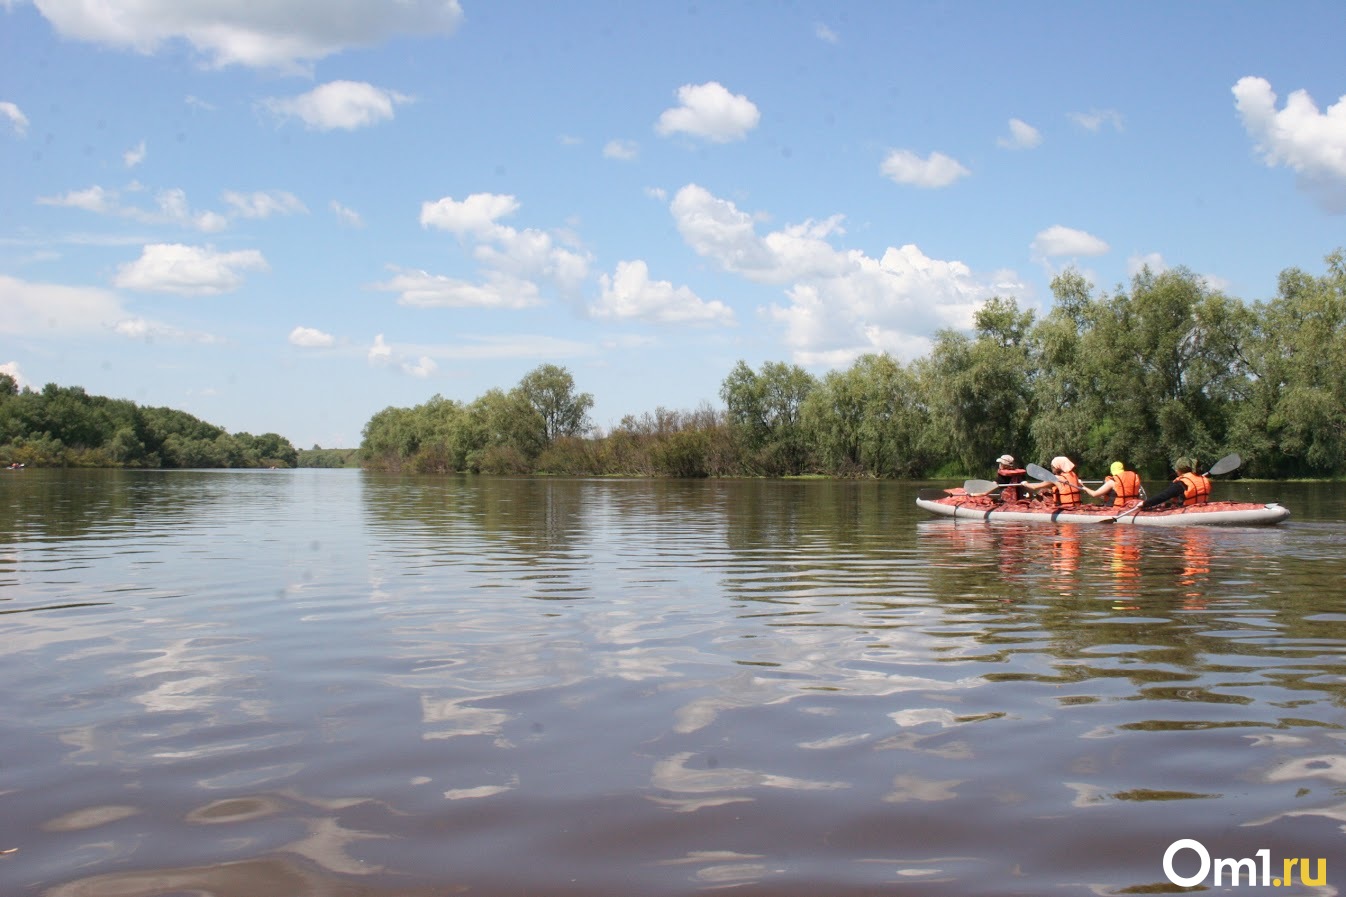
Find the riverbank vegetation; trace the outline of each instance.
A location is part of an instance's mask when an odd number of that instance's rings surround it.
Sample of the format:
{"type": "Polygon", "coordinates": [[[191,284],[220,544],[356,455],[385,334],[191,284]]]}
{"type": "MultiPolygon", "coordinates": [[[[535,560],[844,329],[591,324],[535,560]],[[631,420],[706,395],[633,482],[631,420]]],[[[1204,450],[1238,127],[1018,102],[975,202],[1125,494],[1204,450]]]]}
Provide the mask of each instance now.
{"type": "Polygon", "coordinates": [[[862,356],[849,367],[816,377],[797,365],[770,361],[756,370],[740,361],[721,382],[722,407],[652,411],[624,419],[607,433],[593,430],[588,418],[593,396],[578,392],[567,369],[543,364],[508,392],[496,388],[467,404],[436,395],[420,406],[380,410],[365,426],[360,453],[365,467],[392,471],[695,477],[802,475],[900,477],[984,476],[1003,451],[1027,462],[1067,454],[1088,470],[1101,471],[1118,458],[1150,478],[1164,476],[1173,457],[1186,454],[1210,461],[1234,450],[1242,455],[1244,475],[1277,478],[1346,476],[1346,258],[1340,250],[1327,257],[1327,273],[1317,277],[1293,268],[1281,273],[1275,299],[1250,304],[1227,296],[1187,269],[1142,272],[1111,294],[1097,294],[1079,273],[1069,269],[1052,280],[1054,305],[1040,318],[1010,298],[993,298],[977,312],[972,333],[940,331],[928,356],[903,364],[883,354],[862,356]]]}
{"type": "Polygon", "coordinates": [[[89,395],[82,387],[47,384],[42,390],[19,389],[13,377],[0,373],[0,460],[6,465],[78,467],[211,468],[242,467],[290,467],[296,464],[297,452],[288,440],[272,432],[257,436],[244,432],[231,434],[182,411],[164,407],[140,407],[132,401],[89,395]]]}

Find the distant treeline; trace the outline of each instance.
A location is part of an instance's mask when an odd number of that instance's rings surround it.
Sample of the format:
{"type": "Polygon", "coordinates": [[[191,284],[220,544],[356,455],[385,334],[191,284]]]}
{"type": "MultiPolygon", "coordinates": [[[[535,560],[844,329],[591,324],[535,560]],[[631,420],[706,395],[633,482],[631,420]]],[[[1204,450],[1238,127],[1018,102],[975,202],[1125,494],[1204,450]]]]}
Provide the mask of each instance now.
{"type": "Polygon", "coordinates": [[[244,432],[233,434],[181,411],[163,407],[141,407],[130,401],[89,395],[83,388],[48,384],[41,390],[19,389],[14,377],[0,373],[0,460],[4,465],[94,467],[201,468],[295,466],[298,453],[287,439],[271,432],[257,436],[244,432]]]}
{"type": "Polygon", "coordinates": [[[1186,269],[1139,273],[1127,288],[1096,296],[1080,273],[1070,269],[1053,279],[1054,307],[1041,319],[1011,298],[994,298],[977,311],[972,334],[941,330],[929,355],[904,365],[884,354],[867,355],[818,379],[797,365],[771,361],[755,371],[741,361],[721,383],[723,406],[629,416],[609,432],[596,432],[588,420],[593,396],[577,392],[567,369],[543,364],[508,392],[496,388],[467,404],[437,396],[411,409],[387,407],[366,424],[359,455],[369,468],[423,472],[531,473],[689,477],[801,475],[911,478],[986,475],[1004,451],[1024,462],[1065,454],[1099,476],[1113,460],[1122,460],[1148,477],[1163,477],[1175,456],[1192,455],[1209,462],[1232,451],[1243,456],[1243,475],[1276,478],[1346,476],[1346,259],[1340,249],[1327,257],[1327,273],[1316,277],[1294,268],[1281,273],[1275,299],[1251,304],[1226,296],[1186,269]]]}
{"type": "Polygon", "coordinates": [[[312,449],[299,449],[296,467],[307,468],[360,468],[360,450],[355,448],[343,449],[324,449],[315,444],[312,449]]]}

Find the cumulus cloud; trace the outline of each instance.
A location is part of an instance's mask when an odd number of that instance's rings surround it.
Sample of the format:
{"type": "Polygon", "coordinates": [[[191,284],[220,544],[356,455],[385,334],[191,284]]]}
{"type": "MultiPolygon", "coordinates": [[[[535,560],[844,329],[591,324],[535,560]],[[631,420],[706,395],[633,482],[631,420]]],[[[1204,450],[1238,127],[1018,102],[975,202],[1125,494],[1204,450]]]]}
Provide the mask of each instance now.
{"type": "Polygon", "coordinates": [[[964,263],[930,258],[914,245],[887,248],[879,258],[833,246],[830,240],[845,234],[840,216],[788,226],[760,236],[752,216],[694,183],[679,190],[669,207],[685,243],[722,269],[758,283],[782,285],[787,302],[760,309],[765,317],[781,326],[796,363],[841,365],[866,352],[885,351],[904,358],[918,357],[929,349],[931,334],[943,327],[969,328],[978,307],[998,292],[1024,289],[1012,272],[999,272],[989,277],[977,277],[964,263]]]}
{"type": "Polygon", "coordinates": [[[614,273],[600,275],[601,297],[590,306],[590,314],[597,318],[645,321],[655,323],[699,323],[734,324],[734,314],[728,306],[719,301],[704,301],[686,286],[676,287],[668,281],[650,281],[647,263],[640,260],[619,262],[614,273]]]}
{"type": "Polygon", "coordinates": [[[119,287],[142,291],[175,293],[182,295],[214,295],[237,289],[243,282],[243,271],[269,271],[269,266],[258,250],[219,252],[212,247],[189,246],[181,244],[151,244],[145,246],[139,259],[119,267],[113,283],[119,287]]]}
{"type": "Polygon", "coordinates": [[[1155,252],[1143,254],[1138,253],[1130,256],[1126,262],[1127,277],[1134,277],[1146,268],[1156,275],[1168,270],[1169,266],[1162,254],[1155,252]]]}
{"type": "Polygon", "coordinates": [[[50,283],[33,283],[0,274],[0,335],[61,339],[76,335],[114,334],[133,339],[187,341],[202,343],[219,342],[216,338],[204,333],[188,331],[166,324],[131,315],[116,294],[106,289],[50,283]]]}
{"type": "Polygon", "coordinates": [[[415,362],[407,361],[402,362],[400,366],[403,372],[411,376],[419,378],[427,378],[437,370],[438,366],[436,362],[427,356],[421,356],[415,362]]]}
{"type": "Polygon", "coordinates": [[[207,333],[185,330],[169,324],[148,320],[142,317],[120,320],[112,329],[116,334],[132,339],[149,343],[158,341],[189,342],[208,344],[222,342],[219,338],[207,333]]]}
{"type": "Polygon", "coordinates": [[[39,197],[36,202],[40,205],[74,208],[100,213],[111,212],[117,206],[117,193],[96,185],[82,190],[73,190],[58,196],[39,197]]]}
{"type": "Polygon", "coordinates": [[[352,130],[370,126],[393,118],[396,106],[411,102],[411,98],[398,92],[379,88],[367,83],[341,80],[323,84],[304,94],[289,98],[269,98],[261,102],[264,107],[281,118],[297,118],[312,130],[327,131],[339,129],[352,130]]]}
{"type": "Polygon", "coordinates": [[[332,200],[329,204],[329,208],[337,218],[339,222],[346,226],[358,228],[363,227],[364,223],[361,215],[357,212],[345,206],[336,200],[332,200]]]}
{"type": "Polygon", "coordinates": [[[306,214],[308,210],[304,203],[292,194],[284,191],[265,191],[246,194],[234,191],[226,191],[221,196],[230,210],[231,216],[250,219],[265,219],[275,215],[306,214]]]}
{"type": "Polygon", "coordinates": [[[59,336],[63,334],[97,331],[110,328],[128,315],[117,295],[105,289],[47,283],[33,283],[0,274],[0,333],[12,335],[44,335],[59,336]]]}
{"type": "Polygon", "coordinates": [[[383,334],[377,334],[373,344],[369,350],[367,356],[370,364],[383,364],[389,362],[392,358],[393,351],[391,346],[386,343],[385,338],[383,334]]]}
{"type": "Polygon", "coordinates": [[[1284,109],[1276,109],[1277,97],[1267,80],[1256,77],[1243,77],[1232,88],[1237,108],[1246,131],[1255,142],[1257,152],[1268,167],[1284,166],[1296,172],[1300,188],[1314,196],[1326,210],[1336,213],[1346,212],[1346,95],[1322,113],[1310,95],[1304,90],[1293,91],[1287,98],[1284,109]]]}
{"type": "Polygon", "coordinates": [[[831,44],[838,44],[840,41],[839,35],[832,29],[826,25],[821,23],[814,24],[814,33],[816,37],[825,42],[831,44]]]}
{"type": "MultiPolygon", "coordinates": [[[[476,305],[489,304],[515,308],[537,292],[539,281],[547,281],[568,294],[578,290],[588,276],[590,261],[589,255],[559,244],[561,239],[548,232],[531,228],[520,230],[501,223],[500,219],[516,212],[521,207],[514,196],[478,192],[461,201],[448,197],[423,203],[420,220],[423,227],[445,230],[471,242],[473,255],[486,273],[482,284],[470,285],[448,279],[433,279],[418,271],[414,289],[426,291],[425,295],[413,298],[404,293],[403,304],[476,305]]],[[[404,291],[400,285],[389,284],[384,287],[404,291]]]]}
{"type": "Polygon", "coordinates": [[[615,139],[607,143],[603,150],[603,157],[626,161],[630,161],[637,158],[639,151],[638,145],[633,141],[615,139]]]}
{"type": "Polygon", "coordinates": [[[522,309],[542,304],[537,284],[497,272],[487,272],[483,283],[475,283],[439,275],[434,275],[422,270],[399,270],[391,279],[374,286],[379,290],[399,293],[399,304],[412,307],[479,308],[522,309]]]}
{"type": "Polygon", "coordinates": [[[38,197],[37,204],[80,209],[90,212],[127,218],[149,224],[172,224],[209,233],[217,232],[228,227],[228,218],[216,212],[192,209],[183,190],[176,188],[160,190],[155,194],[154,209],[124,204],[119,191],[95,185],[82,190],[74,190],[58,196],[38,197]]]}
{"type": "Polygon", "coordinates": [[[123,162],[127,168],[132,168],[141,164],[146,157],[147,153],[146,141],[141,140],[137,146],[128,150],[123,153],[123,162]]]}
{"type": "MultiPolygon", "coordinates": [[[[214,233],[227,229],[231,219],[261,219],[278,215],[301,214],[309,212],[304,203],[291,193],[284,191],[261,191],[250,193],[226,190],[221,196],[227,208],[226,213],[193,208],[185,191],[179,188],[160,189],[154,193],[153,208],[124,202],[120,191],[95,185],[81,190],[73,190],[61,195],[37,198],[38,204],[79,209],[95,213],[125,218],[148,224],[169,224],[207,233],[214,233]]],[[[137,193],[143,189],[136,183],[127,188],[128,192],[137,193]]]]}
{"type": "Polygon", "coordinates": [[[906,149],[891,151],[881,164],[881,172],[896,183],[924,188],[940,188],[948,186],[971,173],[968,169],[954,159],[936,151],[925,159],[906,149]]]}
{"type": "Polygon", "coordinates": [[[17,386],[21,389],[31,385],[22,372],[18,362],[13,361],[0,364],[0,374],[5,374],[13,378],[17,386]]]}
{"type": "Polygon", "coordinates": [[[472,235],[489,239],[502,227],[496,223],[498,219],[511,215],[519,209],[520,205],[515,196],[498,194],[476,193],[461,201],[448,197],[422,203],[420,223],[423,227],[446,230],[461,237],[472,235]]]}
{"type": "Polygon", "coordinates": [[[1009,122],[1010,134],[997,139],[997,146],[1008,149],[1029,149],[1037,147],[1042,141],[1042,136],[1036,128],[1017,118],[1012,118],[1009,122]]]}
{"type": "Polygon", "coordinates": [[[1109,125],[1115,130],[1119,132],[1123,131],[1123,118],[1120,112],[1110,109],[1103,110],[1091,110],[1087,112],[1070,113],[1069,117],[1077,124],[1086,130],[1096,133],[1102,130],[1105,125],[1109,125]]]}
{"type": "Polygon", "coordinates": [[[383,334],[378,334],[367,355],[369,364],[376,366],[395,366],[407,375],[419,378],[427,378],[438,370],[438,365],[429,355],[417,353],[414,348],[410,352],[402,348],[395,348],[386,341],[383,334]],[[413,359],[411,355],[420,355],[413,359]]]}
{"type": "Polygon", "coordinates": [[[174,41],[186,41],[216,67],[235,65],[303,72],[315,61],[353,47],[375,46],[396,35],[439,36],[454,33],[463,17],[459,0],[344,0],[335,12],[330,0],[269,0],[265,3],[219,3],[214,0],[174,0],[170,2],[144,2],[140,0],[101,0],[97,4],[78,0],[37,0],[35,6],[62,36],[149,54],[174,41]]]}
{"type": "Polygon", "coordinates": [[[1084,231],[1055,225],[1037,233],[1030,247],[1036,256],[1044,258],[1067,256],[1095,256],[1102,255],[1110,251],[1109,245],[1103,240],[1084,231]]]}
{"type": "Polygon", "coordinates": [[[332,335],[316,329],[302,326],[296,326],[289,335],[288,340],[290,344],[303,348],[327,348],[335,345],[335,339],[332,335]]]}
{"type": "Polygon", "coordinates": [[[21,137],[26,136],[29,124],[29,120],[19,107],[11,101],[0,101],[0,116],[6,120],[17,135],[21,137]]]}
{"type": "Polygon", "coordinates": [[[747,133],[756,128],[760,120],[760,113],[756,105],[742,95],[733,95],[717,81],[698,85],[683,85],[676,93],[680,105],[664,111],[656,123],[656,132],[663,136],[681,133],[719,143],[746,139],[747,133]]]}

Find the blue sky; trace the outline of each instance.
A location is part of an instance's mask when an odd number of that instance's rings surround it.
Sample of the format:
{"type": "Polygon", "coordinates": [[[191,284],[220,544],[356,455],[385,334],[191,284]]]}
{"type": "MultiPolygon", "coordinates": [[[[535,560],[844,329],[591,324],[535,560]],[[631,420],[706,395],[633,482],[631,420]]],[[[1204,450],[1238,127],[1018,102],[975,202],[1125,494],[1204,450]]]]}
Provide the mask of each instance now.
{"type": "Polygon", "coordinates": [[[720,404],[718,388],[736,362],[793,361],[820,375],[875,350],[908,360],[925,354],[940,327],[968,328],[977,307],[995,295],[1046,311],[1052,275],[1072,265],[1109,292],[1139,269],[1186,266],[1231,297],[1269,300],[1285,267],[1323,274],[1323,256],[1346,243],[1346,8],[1344,3],[643,3],[597,0],[576,4],[458,0],[295,0],[226,4],[205,0],[0,0],[0,367],[36,389],[49,382],[187,411],[232,431],[279,432],[299,446],[357,446],[363,424],[381,407],[417,405],[435,394],[466,402],[547,362],[565,366],[594,398],[593,422],[608,429],[628,414],[720,404]]]}

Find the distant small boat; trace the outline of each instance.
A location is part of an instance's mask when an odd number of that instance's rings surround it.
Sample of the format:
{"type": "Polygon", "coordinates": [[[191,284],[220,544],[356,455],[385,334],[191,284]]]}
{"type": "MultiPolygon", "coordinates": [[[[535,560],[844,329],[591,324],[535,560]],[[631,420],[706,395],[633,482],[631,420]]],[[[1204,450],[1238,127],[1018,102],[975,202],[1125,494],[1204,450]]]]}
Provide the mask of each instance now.
{"type": "Polygon", "coordinates": [[[1189,526],[1193,525],[1258,526],[1277,524],[1289,518],[1290,510],[1276,503],[1215,502],[1179,508],[1154,509],[1134,512],[1109,506],[1087,505],[1065,511],[1046,503],[1034,502],[1001,502],[991,497],[968,495],[960,488],[954,488],[941,497],[927,495],[917,499],[917,506],[934,514],[968,520],[1060,523],[1079,524],[1106,524],[1144,526],[1189,526]]]}

